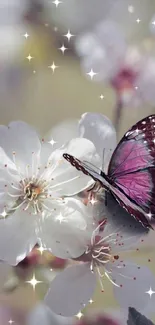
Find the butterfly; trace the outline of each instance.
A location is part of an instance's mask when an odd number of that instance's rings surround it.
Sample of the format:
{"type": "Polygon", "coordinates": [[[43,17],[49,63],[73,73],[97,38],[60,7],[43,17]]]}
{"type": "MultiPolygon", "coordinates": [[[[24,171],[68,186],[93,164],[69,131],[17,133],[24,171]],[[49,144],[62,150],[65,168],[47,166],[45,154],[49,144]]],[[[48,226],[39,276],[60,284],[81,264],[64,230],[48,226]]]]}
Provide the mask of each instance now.
{"type": "Polygon", "coordinates": [[[121,206],[126,209],[129,214],[133,216],[136,220],[140,221],[144,227],[152,228],[151,223],[152,218],[155,218],[155,115],[151,115],[138,122],[128,130],[118,144],[112,155],[108,168],[107,175],[101,170],[98,172],[91,166],[85,162],[83,162],[69,154],[65,153],[63,155],[64,158],[73,165],[76,169],[93,178],[95,182],[99,182],[102,187],[112,194],[119,204],[121,206]]]}

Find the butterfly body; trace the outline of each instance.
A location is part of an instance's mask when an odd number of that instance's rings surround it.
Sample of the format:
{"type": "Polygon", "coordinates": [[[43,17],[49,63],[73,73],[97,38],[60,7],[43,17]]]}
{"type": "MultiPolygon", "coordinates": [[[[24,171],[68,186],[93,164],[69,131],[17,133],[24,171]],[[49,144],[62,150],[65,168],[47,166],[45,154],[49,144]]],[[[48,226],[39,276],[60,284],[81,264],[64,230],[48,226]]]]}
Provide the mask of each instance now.
{"type": "Polygon", "coordinates": [[[155,115],[151,115],[140,121],[131,128],[123,137],[114,151],[110,161],[107,176],[103,171],[97,172],[92,167],[84,162],[82,162],[70,155],[66,154],[63,155],[65,159],[69,161],[72,165],[85,174],[92,177],[95,181],[99,181],[102,187],[111,192],[119,204],[146,227],[151,228],[150,220],[155,217],[155,115]]]}

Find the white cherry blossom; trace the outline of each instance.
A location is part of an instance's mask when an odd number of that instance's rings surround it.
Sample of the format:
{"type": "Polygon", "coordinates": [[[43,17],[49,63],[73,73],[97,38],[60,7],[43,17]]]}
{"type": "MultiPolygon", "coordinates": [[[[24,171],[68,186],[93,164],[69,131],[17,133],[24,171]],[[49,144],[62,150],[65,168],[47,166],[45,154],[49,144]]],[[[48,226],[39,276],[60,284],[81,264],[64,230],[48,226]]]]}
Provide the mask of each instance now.
{"type": "Polygon", "coordinates": [[[56,277],[52,282],[49,290],[45,298],[45,304],[54,312],[59,315],[66,316],[73,316],[86,305],[93,296],[97,281],[99,281],[103,295],[106,295],[106,290],[104,293],[104,282],[106,277],[110,281],[113,286],[114,294],[116,299],[122,308],[134,307],[141,311],[142,310],[148,309],[153,311],[154,305],[153,296],[151,303],[150,301],[145,293],[150,286],[155,287],[155,277],[147,267],[137,265],[125,259],[124,258],[123,252],[127,251],[131,251],[131,248],[142,236],[135,233],[128,236],[126,231],[124,233],[124,226],[115,229],[108,224],[103,224],[102,231],[100,231],[101,225],[97,227],[92,236],[91,241],[85,248],[85,253],[80,257],[76,259],[79,263],[69,267],[59,274],[56,277]],[[67,293],[68,300],[64,299],[67,293]],[[58,299],[54,299],[56,295],[58,299]]]}
{"type": "Polygon", "coordinates": [[[21,261],[31,250],[39,238],[42,244],[52,251],[53,254],[63,258],[69,257],[76,257],[80,255],[82,245],[80,244],[82,236],[87,237],[92,226],[92,222],[88,217],[82,203],[75,198],[66,198],[66,196],[71,196],[80,192],[91,185],[92,181],[89,177],[81,175],[66,162],[62,156],[65,151],[70,152],[81,159],[85,159],[94,164],[99,164],[99,159],[93,143],[86,139],[82,138],[77,138],[72,140],[60,148],[54,151],[52,145],[40,140],[35,130],[23,122],[11,122],[8,127],[4,126],[0,126],[0,209],[1,218],[0,223],[0,259],[4,260],[14,265],[21,261]]]}

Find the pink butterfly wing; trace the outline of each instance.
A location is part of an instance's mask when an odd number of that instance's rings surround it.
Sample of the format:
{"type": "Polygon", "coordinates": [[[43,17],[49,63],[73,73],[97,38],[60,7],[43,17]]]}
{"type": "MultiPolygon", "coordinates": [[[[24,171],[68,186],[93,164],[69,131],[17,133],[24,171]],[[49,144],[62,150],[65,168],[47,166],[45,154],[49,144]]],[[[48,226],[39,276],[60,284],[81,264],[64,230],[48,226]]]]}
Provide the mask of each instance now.
{"type": "Polygon", "coordinates": [[[113,185],[117,187],[118,191],[115,195],[121,205],[131,214],[142,222],[142,219],[144,219],[144,215],[149,218],[154,217],[155,219],[155,199],[154,201],[155,193],[155,115],[151,115],[140,121],[131,128],[124,136],[118,145],[113,154],[109,167],[108,171],[108,175],[113,185]],[[144,212],[143,217],[141,211],[137,210],[139,206],[144,212]],[[128,202],[125,202],[124,198],[124,194],[129,200],[128,202]],[[130,201],[133,203],[131,207],[130,201]]]}

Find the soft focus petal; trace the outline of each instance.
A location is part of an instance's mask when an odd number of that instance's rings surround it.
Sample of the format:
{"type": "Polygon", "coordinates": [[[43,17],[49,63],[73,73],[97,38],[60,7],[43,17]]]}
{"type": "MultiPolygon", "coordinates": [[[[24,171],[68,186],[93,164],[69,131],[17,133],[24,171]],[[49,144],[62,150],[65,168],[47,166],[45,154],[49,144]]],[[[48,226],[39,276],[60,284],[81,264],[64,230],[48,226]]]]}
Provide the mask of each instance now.
{"type": "Polygon", "coordinates": [[[58,206],[52,214],[45,215],[40,221],[38,232],[38,237],[40,237],[44,246],[51,250],[54,255],[61,258],[75,258],[81,256],[84,252],[87,244],[91,237],[93,226],[93,219],[88,215],[86,211],[86,207],[78,200],[74,199],[66,199],[64,204],[58,206]]]}
{"type": "Polygon", "coordinates": [[[104,171],[105,169],[106,171],[112,154],[116,146],[116,132],[112,123],[107,117],[101,114],[97,113],[86,113],[84,114],[83,114],[79,123],[79,135],[82,137],[86,138],[92,142],[95,145],[97,152],[100,156],[101,160],[103,160],[104,171]]]}
{"type": "Polygon", "coordinates": [[[40,155],[41,145],[37,134],[36,131],[27,124],[23,122],[17,121],[18,122],[14,122],[10,123],[8,127],[1,125],[0,128],[0,145],[11,160],[15,161],[16,165],[19,169],[19,171],[26,173],[25,168],[28,164],[33,174],[34,162],[34,157],[36,158],[40,155]]]}
{"type": "Polygon", "coordinates": [[[140,311],[145,311],[145,313],[154,311],[155,301],[155,295],[152,295],[151,299],[147,292],[151,288],[155,291],[155,277],[153,273],[145,266],[139,266],[128,261],[122,261],[120,268],[113,269],[112,274],[113,279],[117,284],[122,286],[120,287],[113,286],[115,297],[119,303],[122,308],[133,307],[140,311]]]}
{"type": "Polygon", "coordinates": [[[143,67],[141,74],[140,74],[136,84],[138,88],[139,95],[142,99],[142,100],[151,105],[154,105],[155,103],[155,90],[154,92],[155,86],[155,62],[154,58],[148,58],[150,59],[146,59],[145,65],[143,67]]]}
{"type": "Polygon", "coordinates": [[[95,34],[90,32],[79,36],[79,37],[76,38],[74,46],[76,51],[79,56],[90,56],[91,52],[92,54],[92,49],[97,48],[98,44],[98,39],[97,39],[95,34]]]}
{"type": "Polygon", "coordinates": [[[10,216],[3,220],[0,220],[0,259],[6,261],[11,265],[15,265],[25,258],[32,249],[37,242],[37,238],[35,232],[35,224],[36,220],[34,215],[30,215],[25,211],[18,209],[14,214],[10,216]]]}
{"type": "Polygon", "coordinates": [[[9,278],[9,274],[11,270],[11,269],[10,265],[4,262],[0,262],[0,293],[2,293],[6,282],[7,282],[9,278]]]}
{"type": "Polygon", "coordinates": [[[84,305],[87,305],[89,300],[92,296],[94,292],[96,284],[95,274],[91,272],[88,264],[82,264],[73,266],[66,268],[63,272],[59,273],[56,277],[52,282],[49,290],[45,298],[45,304],[50,307],[52,311],[59,315],[66,316],[73,316],[77,314],[82,308],[83,310],[84,305]]]}
{"type": "Polygon", "coordinates": [[[67,153],[72,155],[81,160],[84,160],[96,166],[100,166],[99,157],[93,144],[93,143],[86,139],[80,138],[72,139],[68,144],[57,150],[51,155],[51,166],[57,162],[57,166],[52,174],[52,179],[53,177],[52,183],[51,190],[55,188],[56,192],[57,190],[61,196],[66,195],[64,196],[74,195],[89,187],[93,182],[91,178],[78,171],[70,164],[63,158],[63,153],[67,153]]]}
{"type": "Polygon", "coordinates": [[[68,318],[56,315],[46,306],[42,304],[40,304],[36,306],[28,316],[27,321],[27,325],[67,325],[72,324],[73,320],[72,318],[68,318]]]}
{"type": "Polygon", "coordinates": [[[24,313],[20,310],[18,310],[11,308],[5,302],[5,305],[2,305],[1,303],[0,310],[0,325],[6,325],[11,324],[10,320],[12,320],[15,325],[23,325],[24,323],[24,313]]]}
{"type": "Polygon", "coordinates": [[[54,140],[53,148],[54,150],[61,147],[63,145],[72,139],[78,137],[78,119],[68,119],[60,123],[51,129],[51,131],[49,131],[46,137],[45,137],[47,141],[53,141],[54,140]]]}

